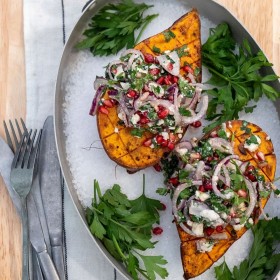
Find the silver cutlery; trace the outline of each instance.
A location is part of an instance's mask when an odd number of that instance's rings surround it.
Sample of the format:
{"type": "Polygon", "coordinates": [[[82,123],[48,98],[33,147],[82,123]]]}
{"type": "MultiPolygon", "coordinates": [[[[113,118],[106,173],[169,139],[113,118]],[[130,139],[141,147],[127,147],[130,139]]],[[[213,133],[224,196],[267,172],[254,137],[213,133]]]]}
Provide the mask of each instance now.
{"type": "Polygon", "coordinates": [[[37,131],[36,129],[32,134],[32,130],[28,131],[30,132],[25,132],[20,136],[21,140],[16,143],[17,147],[15,155],[12,163],[11,172],[10,178],[12,187],[20,197],[22,207],[21,209],[22,231],[23,253],[22,280],[29,280],[29,247],[28,224],[28,220],[26,204],[26,199],[29,192],[30,192],[36,167],[37,161],[36,161],[39,150],[39,146],[41,138],[42,131],[40,130],[36,139],[37,131]]]}
{"type": "Polygon", "coordinates": [[[29,235],[31,243],[37,254],[39,262],[41,268],[45,279],[48,280],[59,280],[59,277],[49,254],[48,254],[46,245],[39,217],[35,201],[31,193],[27,198],[27,205],[29,217],[29,235]]]}
{"type": "Polygon", "coordinates": [[[62,215],[62,192],[61,183],[60,166],[57,154],[54,131],[53,121],[53,117],[48,117],[45,122],[43,127],[42,140],[40,150],[39,173],[40,182],[42,198],[49,232],[51,248],[51,254],[59,276],[61,280],[65,280],[65,267],[64,263],[63,240],[62,215]]]}

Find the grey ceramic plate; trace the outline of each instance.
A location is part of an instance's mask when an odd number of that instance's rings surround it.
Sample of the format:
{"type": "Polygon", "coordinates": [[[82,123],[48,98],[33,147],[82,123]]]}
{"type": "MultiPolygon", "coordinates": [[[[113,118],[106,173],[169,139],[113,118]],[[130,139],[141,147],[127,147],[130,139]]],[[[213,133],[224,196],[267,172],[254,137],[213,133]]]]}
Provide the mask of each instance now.
{"type": "MultiPolygon", "coordinates": [[[[57,78],[55,98],[55,121],[56,139],[60,161],[65,178],[72,198],[78,212],[85,226],[88,230],[88,233],[92,236],[88,228],[83,207],[79,199],[73,184],[73,179],[70,170],[69,163],[66,158],[66,137],[63,131],[63,113],[62,106],[65,100],[66,92],[65,86],[62,82],[64,72],[68,65],[68,60],[72,53],[76,51],[74,47],[87,25],[89,20],[99,9],[110,1],[106,0],[102,1],[98,0],[92,2],[88,5],[75,26],[66,44],[61,60],[57,78]]],[[[203,0],[186,0],[189,6],[196,7],[201,15],[206,17],[216,24],[224,21],[229,23],[237,41],[241,41],[242,39],[247,38],[251,44],[253,51],[258,51],[259,47],[248,32],[232,14],[223,7],[216,3],[210,0],[207,1],[203,0]]],[[[132,279],[121,264],[118,262],[109,254],[100,241],[92,237],[93,240],[108,259],[127,279],[132,279]]],[[[276,82],[272,85],[279,91],[280,89],[280,84],[276,82]]],[[[266,68],[267,73],[273,73],[273,68],[266,68]]]]}

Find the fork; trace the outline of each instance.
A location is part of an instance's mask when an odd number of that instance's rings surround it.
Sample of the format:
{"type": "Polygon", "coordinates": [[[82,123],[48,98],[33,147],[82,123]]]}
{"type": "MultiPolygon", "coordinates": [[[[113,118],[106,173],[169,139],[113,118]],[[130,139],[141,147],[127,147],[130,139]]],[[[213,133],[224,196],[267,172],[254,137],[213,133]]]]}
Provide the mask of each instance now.
{"type": "Polygon", "coordinates": [[[31,189],[33,179],[37,163],[36,159],[38,154],[42,130],[40,130],[36,140],[37,129],[32,134],[32,130],[26,131],[20,136],[20,140],[19,142],[15,136],[15,145],[17,146],[11,169],[11,184],[16,193],[18,194],[21,201],[22,207],[21,211],[22,227],[23,256],[22,275],[22,280],[29,280],[29,249],[28,226],[28,220],[27,213],[26,200],[27,196],[31,189]]]}

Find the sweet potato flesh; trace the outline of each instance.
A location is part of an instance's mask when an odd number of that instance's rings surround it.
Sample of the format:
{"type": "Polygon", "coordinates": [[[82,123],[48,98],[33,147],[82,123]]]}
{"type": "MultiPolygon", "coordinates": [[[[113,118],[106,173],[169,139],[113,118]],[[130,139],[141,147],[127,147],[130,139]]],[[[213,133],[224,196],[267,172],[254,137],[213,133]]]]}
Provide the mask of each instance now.
{"type": "MultiPolygon", "coordinates": [[[[212,250],[209,252],[202,253],[197,251],[196,247],[196,243],[199,238],[188,234],[182,230],[180,226],[177,226],[178,233],[181,241],[181,253],[184,272],[184,277],[187,279],[198,276],[209,268],[221,257],[222,257],[232,244],[237,240],[248,230],[244,227],[238,231],[235,231],[231,225],[226,226],[226,232],[228,236],[228,240],[222,240],[215,244],[212,250]]],[[[269,137],[261,128],[254,124],[250,123],[246,125],[254,135],[258,135],[261,139],[261,143],[256,151],[252,152],[246,150],[246,154],[241,152],[239,148],[240,144],[242,145],[250,135],[240,128],[244,127],[244,122],[240,120],[227,122],[226,126],[227,130],[234,138],[234,153],[239,156],[242,161],[250,162],[250,165],[254,166],[257,170],[259,175],[263,175],[266,182],[271,182],[274,180],[276,165],[276,159],[272,143],[269,137]],[[260,159],[257,155],[259,152],[263,153],[264,159],[260,159]]],[[[254,222],[256,223],[260,215],[260,211],[255,211],[254,218],[254,222]]],[[[263,208],[266,205],[268,198],[262,198],[260,202],[263,208]]]]}
{"type": "MultiPolygon", "coordinates": [[[[156,164],[167,150],[167,148],[161,148],[153,149],[149,147],[145,147],[143,144],[146,140],[152,137],[152,133],[146,133],[140,138],[131,135],[131,129],[121,125],[117,113],[117,107],[115,106],[112,108],[108,108],[108,115],[97,111],[97,122],[100,138],[104,148],[109,157],[118,164],[130,170],[135,171],[156,164]]],[[[193,10],[178,20],[168,29],[143,41],[134,47],[139,50],[144,54],[150,54],[157,55],[154,50],[159,48],[161,52],[169,50],[171,51],[180,48],[182,48],[188,54],[181,57],[180,62],[180,74],[182,75],[186,74],[183,68],[185,65],[189,65],[193,69],[199,68],[201,71],[201,59],[200,50],[201,46],[200,37],[200,22],[198,14],[196,10],[193,10]],[[171,31],[176,35],[167,42],[163,32],[171,31]]],[[[197,80],[201,81],[201,74],[198,75],[197,80]]],[[[106,93],[103,98],[108,99],[108,95],[106,93]]]]}

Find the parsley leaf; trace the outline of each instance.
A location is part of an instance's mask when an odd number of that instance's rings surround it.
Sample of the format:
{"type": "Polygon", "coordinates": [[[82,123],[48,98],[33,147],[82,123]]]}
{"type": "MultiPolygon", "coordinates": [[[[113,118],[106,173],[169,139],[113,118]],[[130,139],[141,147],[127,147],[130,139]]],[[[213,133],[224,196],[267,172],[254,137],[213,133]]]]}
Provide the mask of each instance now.
{"type": "Polygon", "coordinates": [[[147,5],[143,3],[138,4],[133,2],[132,0],[121,0],[121,2],[116,4],[111,3],[104,6],[96,15],[92,17],[87,29],[85,30],[83,34],[86,38],[79,42],[76,46],[79,49],[90,49],[93,55],[104,56],[115,54],[123,48],[132,48],[139,40],[144,30],[151,21],[159,15],[157,14],[149,15],[143,18],[143,13],[151,7],[151,5],[147,5]],[[137,29],[141,28],[138,37],[135,39],[134,33],[137,29]]]}
{"type": "Polygon", "coordinates": [[[238,46],[234,40],[228,24],[223,23],[210,30],[210,36],[202,47],[202,62],[208,69],[212,76],[207,83],[214,87],[205,91],[212,96],[208,108],[206,118],[214,123],[204,128],[204,132],[210,131],[213,127],[217,126],[226,121],[239,118],[239,112],[245,110],[246,113],[252,113],[256,105],[251,106],[247,106],[249,101],[253,100],[257,102],[263,94],[273,101],[280,97],[280,93],[267,83],[275,81],[279,78],[277,75],[270,74],[263,77],[260,73],[265,67],[272,66],[260,50],[256,55],[252,51],[249,42],[245,39],[236,54],[238,46]]]}
{"type": "Polygon", "coordinates": [[[125,194],[121,190],[120,186],[116,184],[111,188],[107,189],[102,196],[98,182],[94,180],[94,196],[92,202],[92,206],[86,210],[86,217],[91,233],[102,241],[109,253],[118,260],[123,262],[133,279],[138,280],[141,273],[146,279],[155,279],[155,273],[164,278],[168,276],[167,270],[163,267],[167,262],[162,256],[142,256],[141,251],[154,248],[155,243],[151,241],[152,224],[160,222],[158,210],[162,210],[163,206],[158,200],[149,198],[145,195],[145,178],[144,176],[143,193],[139,198],[130,201],[125,194]]]}

